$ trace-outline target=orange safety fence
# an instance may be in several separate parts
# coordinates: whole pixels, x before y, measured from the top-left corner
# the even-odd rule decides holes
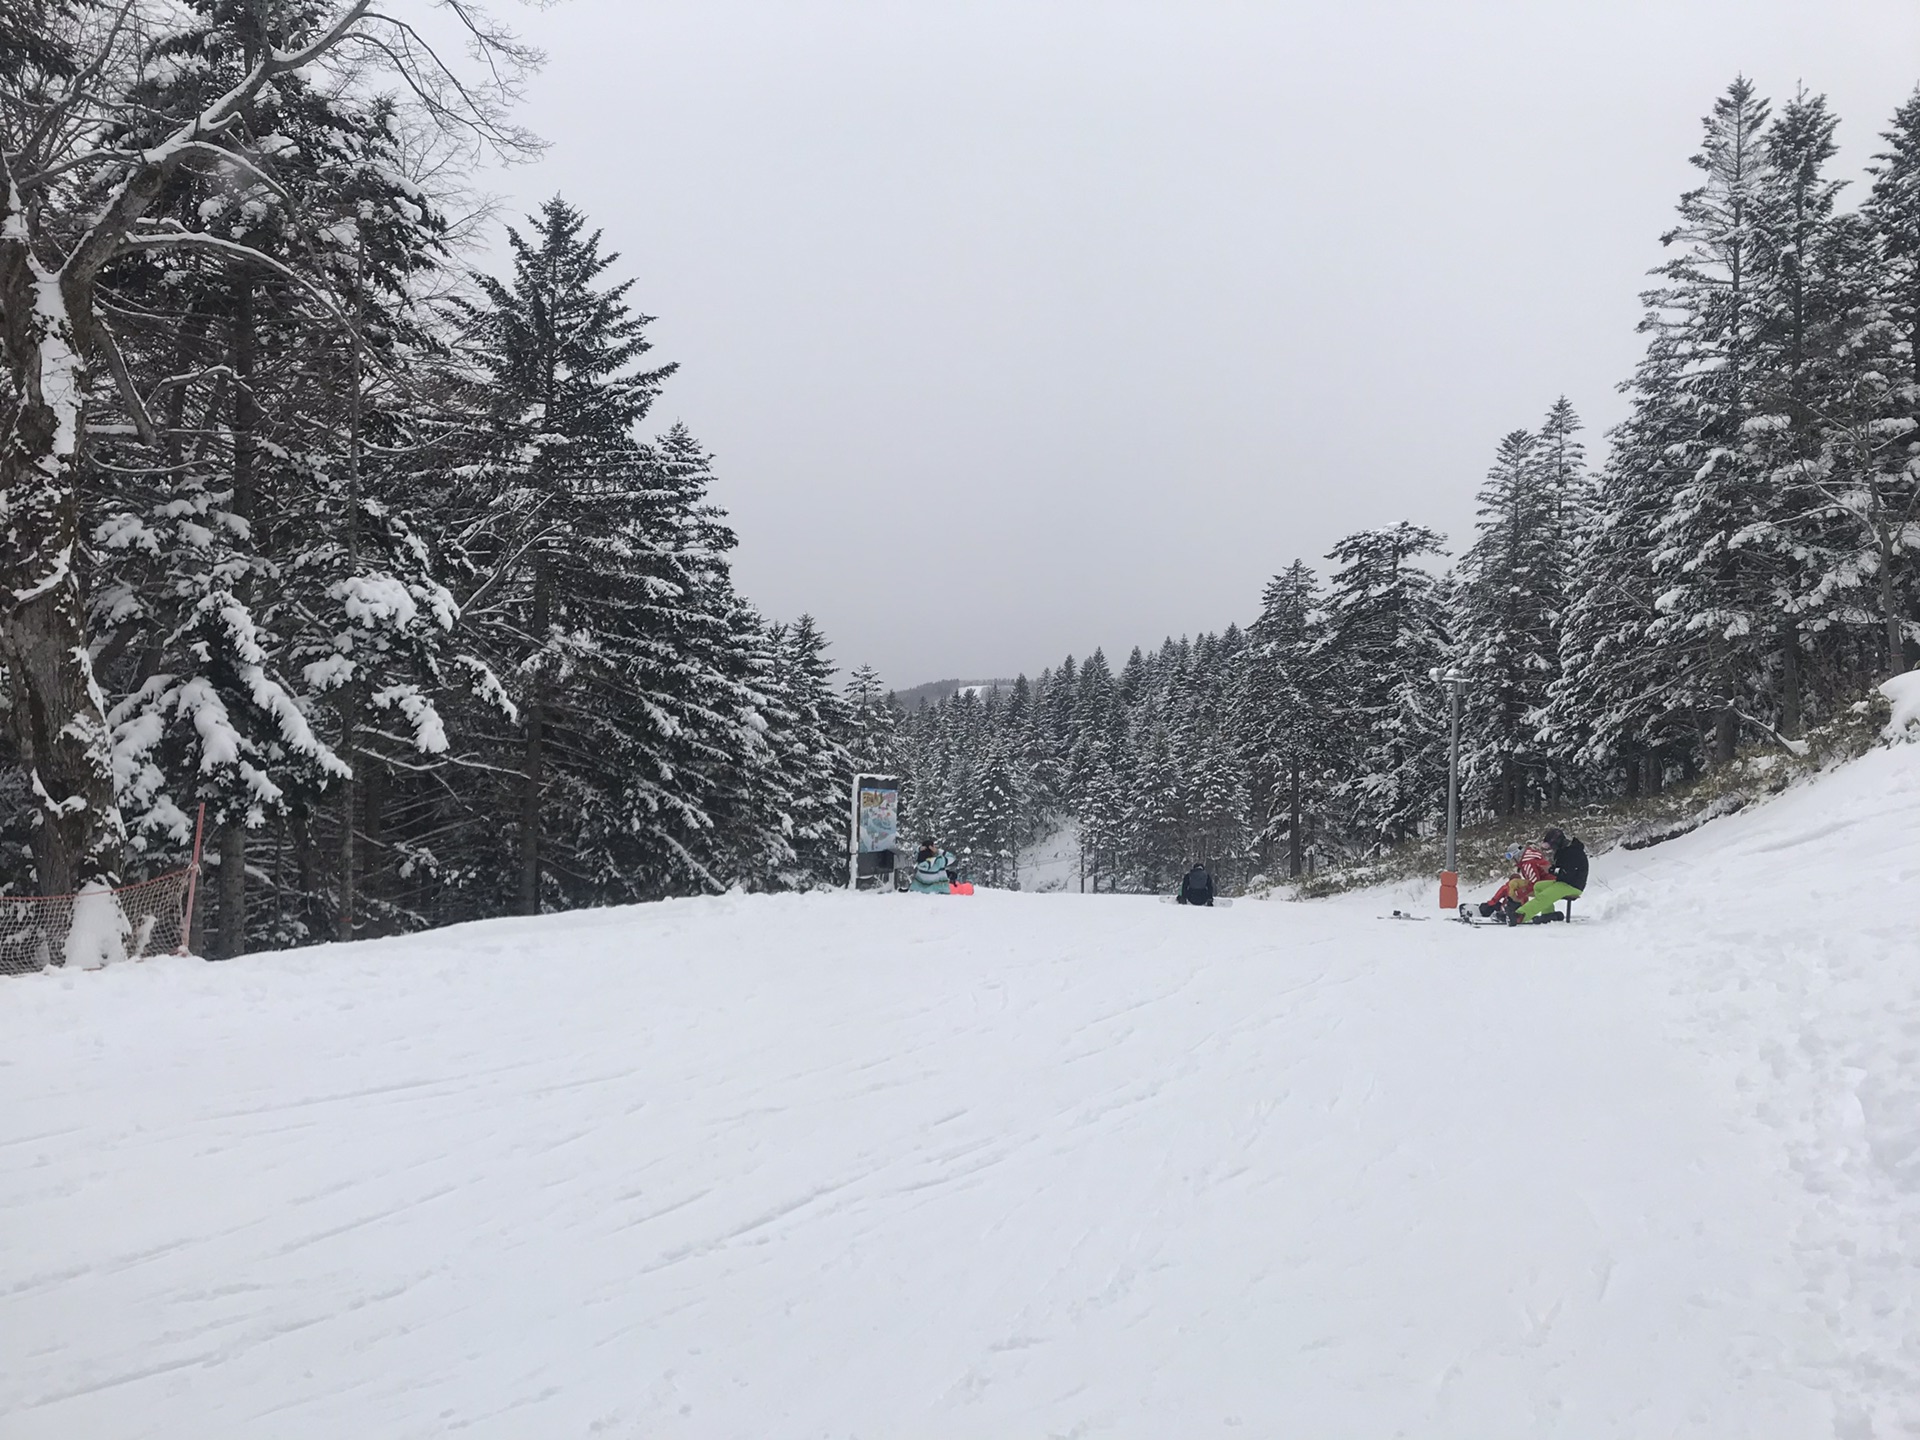
[[[0,974],[24,974],[61,964],[90,968],[120,960],[186,951],[189,938],[189,908],[196,868],[188,867],[116,889],[93,887],[75,896],[0,896]]]

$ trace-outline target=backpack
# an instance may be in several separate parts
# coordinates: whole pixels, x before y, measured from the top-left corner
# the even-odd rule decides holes
[[[1585,890],[1589,873],[1589,862],[1583,843],[1579,839],[1570,837],[1556,853],[1552,871],[1561,881],[1577,890]]]

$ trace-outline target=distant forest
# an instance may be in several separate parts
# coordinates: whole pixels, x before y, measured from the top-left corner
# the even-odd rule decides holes
[[[1077,823],[1087,869],[1102,888],[1156,888],[1200,858],[1231,880],[1300,874],[1310,851],[1329,862],[1364,857],[1443,823],[1449,703],[1438,673],[1464,676],[1464,811],[1468,818],[1534,814],[1611,795],[1639,796],[1732,760],[1743,745],[1787,746],[1911,662],[1920,622],[1920,91],[1894,114],[1853,209],[1832,174],[1837,120],[1823,97],[1803,93],[1777,109],[1739,78],[1713,103],[1655,282],[1644,294],[1646,354],[1623,388],[1632,406],[1594,469],[1567,399],[1499,440],[1481,492],[1476,534],[1443,574],[1441,535],[1407,522],[1346,537],[1316,567],[1296,558],[1272,579],[1250,624],[1134,652],[1117,667],[1099,650],[998,691],[905,710],[888,707],[868,673],[853,684],[855,759],[903,775],[908,830],[958,849],[987,884],[1013,884],[1019,847],[1067,820]]]

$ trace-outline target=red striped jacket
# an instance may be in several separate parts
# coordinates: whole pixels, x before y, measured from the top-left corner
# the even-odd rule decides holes
[[[1550,874],[1551,862],[1548,856],[1534,845],[1528,844],[1517,863],[1517,873],[1500,889],[1491,902],[1496,905],[1509,898],[1522,904],[1530,898],[1535,885]]]

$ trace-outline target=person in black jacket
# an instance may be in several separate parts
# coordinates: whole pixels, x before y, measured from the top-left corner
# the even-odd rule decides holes
[[[1185,876],[1176,895],[1176,903],[1212,907],[1215,897],[1215,887],[1213,878],[1203,863],[1197,863]]]

